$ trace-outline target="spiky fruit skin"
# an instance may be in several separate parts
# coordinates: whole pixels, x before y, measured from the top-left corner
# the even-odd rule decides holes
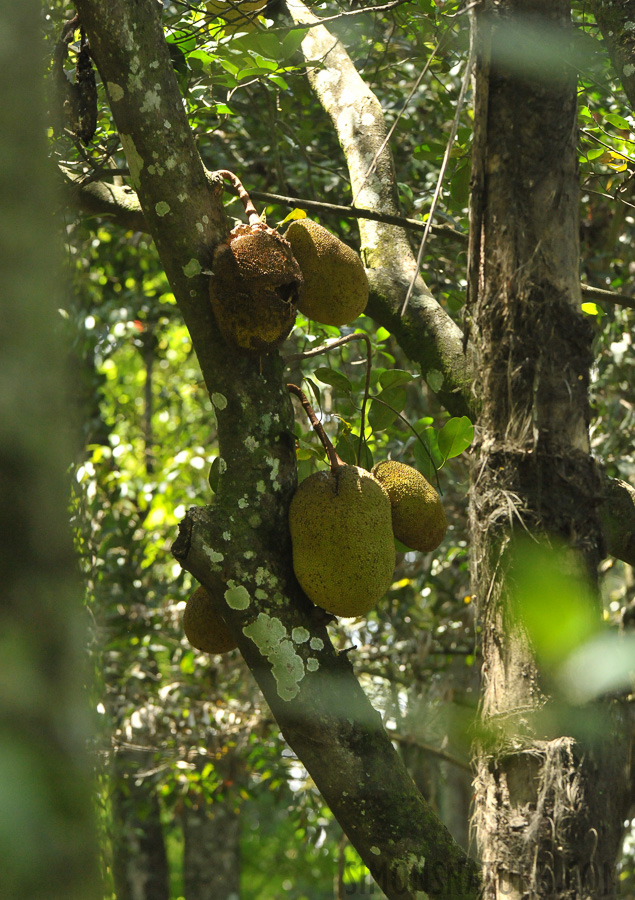
[[[293,551],[293,565],[296,576],[303,590],[314,603],[336,616],[351,617],[364,615],[377,603],[390,587],[395,564],[395,551],[392,531],[390,502],[383,488],[369,472],[355,466],[343,465],[334,472],[324,471],[313,474],[301,482],[290,504],[289,520]]]
[[[225,34],[229,35],[238,32],[249,32],[255,30],[254,19],[259,11],[263,10],[268,0],[238,0],[230,3],[226,0],[207,0],[205,5],[208,12],[216,16],[223,18],[226,24],[224,30]]]
[[[374,466],[372,472],[388,494],[392,509],[392,523],[395,537],[409,548],[423,552],[435,550],[439,546],[447,531],[446,515],[438,494],[421,473],[412,467],[396,461],[383,461]]]
[[[300,311],[309,318],[322,324],[338,326],[348,324],[358,317],[366,308],[369,292],[368,280],[361,260],[356,252],[319,224],[309,219],[300,219],[291,223],[285,234],[303,273],[305,284],[304,290],[298,306]]]
[[[217,654],[228,652],[236,648],[237,644],[231,633],[215,609],[213,599],[205,587],[199,586],[188,599],[183,617],[183,626],[186,637],[192,646],[201,651]]]
[[[262,223],[251,225],[241,224],[232,230],[227,240],[219,245],[214,252],[210,282],[210,298],[218,326],[228,344],[240,352],[253,355],[268,353],[284,340],[293,327],[297,312],[297,305],[303,284],[302,274],[288,242],[276,232]]]

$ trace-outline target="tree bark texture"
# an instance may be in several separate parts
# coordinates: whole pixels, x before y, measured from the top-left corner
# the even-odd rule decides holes
[[[89,760],[85,751],[89,733],[88,698],[84,691],[87,675],[82,654],[81,604],[68,525],[66,470],[72,457],[73,444],[67,427],[68,389],[58,307],[63,305],[60,256],[53,216],[57,200],[47,164],[45,138],[43,49],[39,30],[41,6],[33,0],[16,4],[0,3],[0,80],[4,98],[0,108],[0,273],[2,288],[0,327],[0,577],[0,896],[9,900],[95,900],[99,895],[96,836],[93,825]]]
[[[614,867],[620,843],[626,770],[625,741],[617,729],[600,745],[586,745],[570,736],[540,733],[534,715],[548,703],[527,635],[510,617],[506,571],[513,538],[518,532],[559,537],[578,553],[593,581],[601,544],[598,508],[602,488],[589,450],[587,396],[592,334],[581,313],[578,271],[578,192],[575,73],[562,62],[571,34],[569,0],[498,0],[483,4],[476,14],[477,57],[475,142],[485,156],[475,159],[475,179],[482,179],[482,189],[473,194],[470,272],[475,272],[472,335],[477,347],[477,392],[482,402],[472,468],[470,508],[474,593],[478,600],[482,627],[483,673],[482,718],[490,739],[481,743],[477,764],[475,826],[484,869],[485,897],[580,898],[612,893]],[[547,33],[549,46],[563,50],[546,56],[539,40]],[[539,63],[528,67],[532,54]]]
[[[142,771],[147,765],[152,766],[152,754],[119,749],[114,756],[112,765],[113,857],[113,875],[117,900],[169,900],[170,894],[168,866],[156,784],[152,778],[144,777]]]
[[[186,900],[240,900],[240,850],[241,822],[240,809],[229,795],[209,803],[202,797],[185,806],[182,813],[182,820],[184,840],[184,889]]]
[[[632,109],[635,110],[635,0],[592,0],[591,9],[599,26],[614,68],[621,82]]]
[[[77,8],[102,79],[106,85],[140,202],[170,283],[187,324],[215,410],[221,459],[219,484],[213,507],[189,510],[173,551],[178,560],[217,597],[218,605],[283,732],[364,861],[389,898],[414,898],[427,884],[429,896],[476,896],[478,870],[431,812],[410,778],[358,682],[346,657],[337,655],[315,609],[301,592],[292,571],[287,508],[296,486],[293,410],[285,384],[282,364],[276,352],[260,359],[239,357],[222,342],[209,303],[207,275],[213,247],[227,232],[220,195],[209,186],[186,119],[154,0],[116,0],[106,6],[97,0],[78,0]]]

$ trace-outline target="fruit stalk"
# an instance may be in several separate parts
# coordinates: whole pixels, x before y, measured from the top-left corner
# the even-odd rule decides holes
[[[261,222],[260,217],[255,208],[247,191],[239,178],[235,174],[228,170],[219,170],[215,173],[232,184],[236,190],[239,198],[243,204],[246,215],[247,215],[249,224],[253,225]]]
[[[331,472],[336,475],[338,469],[345,464],[336,452],[331,442],[322,425],[319,421],[305,393],[297,386],[293,384],[287,384],[287,389],[298,397],[305,411],[327,454],[329,461]]]

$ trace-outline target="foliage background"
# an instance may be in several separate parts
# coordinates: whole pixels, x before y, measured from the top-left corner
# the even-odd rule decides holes
[[[96,682],[92,694],[102,723],[96,747],[104,877],[112,893],[113,848],[120,823],[111,815],[117,756],[128,759],[126,778],[136,778],[158,799],[170,868],[171,896],[182,896],[183,811],[200,804],[223,804],[241,816],[241,897],[333,897],[334,883],[363,879],[356,858],[298,762],[288,750],[237,651],[221,659],[194,652],[182,635],[180,617],[193,583],[169,555],[177,524],[189,506],[213,502],[210,472],[217,453],[214,416],[187,333],[149,237],[100,220],[82,218],[62,207],[58,215],[65,234],[67,302],[61,314],[72,352],[81,443],[77,450],[72,520],[85,586]],[[446,540],[435,554],[400,553],[392,590],[367,620],[330,625],[337,647],[350,650],[354,666],[425,794],[461,842],[468,843],[470,725],[478,690],[479,655],[468,585],[465,460],[460,456],[445,463],[438,476],[450,525]],[[250,190],[349,205],[353,200],[341,151],[324,114],[309,89],[297,50],[304,31],[290,26],[277,2],[268,5],[256,29],[231,36],[204,6],[164,2],[164,22],[174,65],[203,160],[208,167],[237,171]],[[435,186],[467,57],[468,23],[458,0],[420,1],[362,14],[355,4],[319,3],[312,7],[344,43],[395,130],[391,141],[403,215],[424,221]],[[623,294],[635,273],[633,197],[634,121],[606,60],[592,16],[582,2],[575,5],[579,37],[575,62],[580,72],[582,280]],[[429,457],[413,428],[439,463],[438,436],[449,419],[389,333],[364,316],[342,333],[364,332],[373,344],[372,394],[387,401],[409,422],[371,402],[366,449],[374,461],[391,456],[428,471]],[[592,445],[610,475],[633,481],[635,393],[632,308],[593,299],[583,307],[596,324]],[[361,343],[299,362],[294,357],[341,332],[300,319],[284,348],[290,381],[305,382],[342,457],[351,461],[359,429],[365,367]],[[424,279],[446,310],[461,324],[465,285],[467,213],[471,149],[470,104],[462,112],[437,221],[451,225],[456,235],[431,238],[421,263]],[[122,183],[127,165],[100,86],[98,130],[92,143],[84,146],[52,119],[50,132],[53,158],[73,173]],[[602,576],[606,618],[616,623],[635,601],[633,570],[609,559]],[[296,424],[300,478],[323,465],[321,448],[298,409]],[[354,219],[326,210],[314,217],[354,247],[359,245]],[[51,47],[72,7],[61,1],[44,5],[43,25]],[[272,226],[284,220],[295,204],[261,201],[260,206]],[[632,890],[635,853],[629,843],[623,861],[623,890]],[[239,201],[228,198],[228,212],[240,218]],[[71,77],[76,43],[66,63]],[[431,56],[429,73],[417,82]]]

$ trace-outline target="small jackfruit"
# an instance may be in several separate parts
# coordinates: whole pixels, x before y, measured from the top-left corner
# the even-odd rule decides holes
[[[421,473],[412,467],[396,461],[382,461],[373,467],[372,472],[388,494],[392,509],[392,523],[395,537],[409,548],[423,552],[431,551],[437,548],[443,539],[447,530],[446,515],[438,494]]]
[[[224,28],[225,34],[233,34],[237,32],[252,31],[255,27],[253,20],[257,15],[267,5],[267,0],[207,0],[205,5],[208,12],[223,19],[226,23]]]
[[[211,595],[205,587],[199,586],[188,599],[183,617],[183,626],[186,637],[192,646],[199,650],[210,653],[224,653],[237,648],[237,642],[217,612]]]
[[[303,590],[314,603],[337,616],[351,617],[366,614],[387,591],[392,581],[395,559],[390,503],[387,495],[377,480],[368,472],[356,466],[340,465],[333,471],[322,471],[309,476],[299,486],[291,501],[289,515],[294,571]]]
[[[303,282],[302,273],[287,241],[263,223],[241,224],[232,230],[227,240],[219,245],[214,252],[210,282],[210,299],[218,325],[226,341],[237,350],[251,354],[268,353],[286,338],[294,324],[297,312],[297,305]]]
[[[350,323],[362,313],[366,307],[369,293],[368,281],[363,264],[358,254],[321,225],[309,219],[300,219],[292,222],[285,233],[304,276],[305,286],[298,305],[299,310],[310,319],[323,324],[338,326]]]

